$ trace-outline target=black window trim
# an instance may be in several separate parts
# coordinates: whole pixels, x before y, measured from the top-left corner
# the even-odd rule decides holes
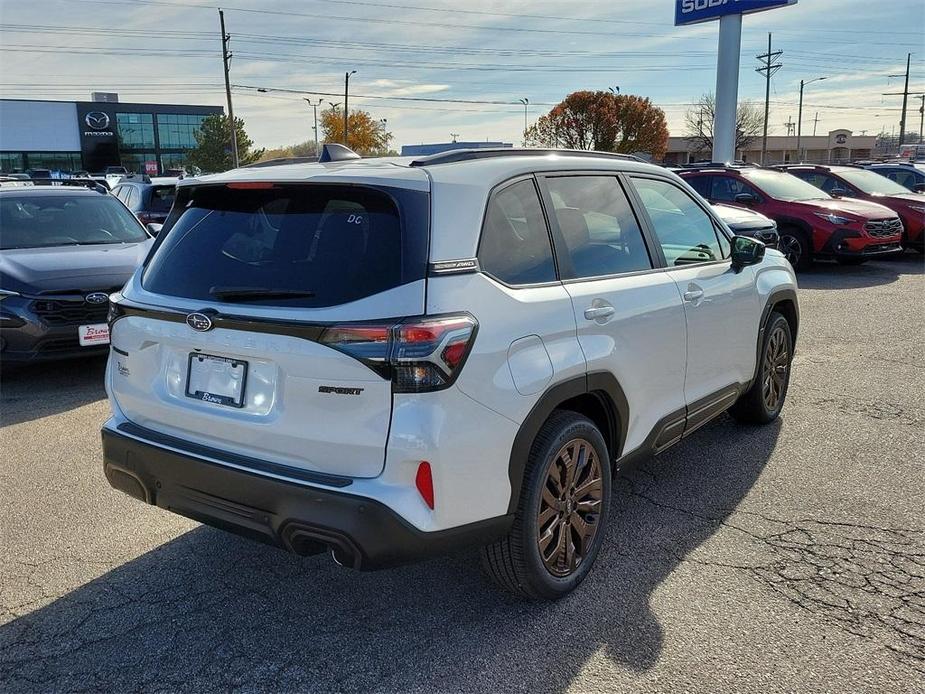
[[[518,175],[500,182],[491,188],[487,196],[483,211],[475,257],[479,263],[479,273],[485,276],[507,288],[514,290],[558,286],[562,284],[559,261],[555,240],[551,231],[549,217],[535,173],[528,173]],[[485,270],[479,254],[481,250],[482,243],[489,207],[497,195],[512,186],[528,180],[532,182],[538,197],[550,245],[556,279],[544,282],[517,284],[508,283]]]
[[[674,186],[687,195],[708,217],[712,222],[715,234],[722,234],[731,246],[732,239],[716,213],[708,206],[692,188],[690,192],[683,187],[678,186],[677,182],[671,178],[645,173],[631,172],[627,177],[631,186],[633,194],[640,208],[640,212],[653,236],[657,240],[656,232],[650,216],[639,194],[631,180],[635,178],[656,180]],[[731,252],[729,258],[687,264],[676,266],[669,266],[662,250],[661,243],[657,242],[656,246],[665,269],[670,270],[677,270],[723,264],[728,264],[731,268]]]
[[[655,246],[654,239],[649,233],[634,204],[632,194],[628,191],[624,173],[611,169],[548,171],[539,172],[537,176],[543,204],[551,210],[555,209],[553,203],[546,179],[570,177],[603,177],[614,178],[622,191],[639,228],[650,262],[651,267],[647,269],[585,277],[578,277],[571,260],[570,253],[563,234],[554,215],[547,214],[547,223],[553,232],[555,254],[560,258],[557,262],[559,266],[566,269],[560,276],[562,283],[572,284],[647,274],[664,269],[664,257],[660,253],[652,253]]]

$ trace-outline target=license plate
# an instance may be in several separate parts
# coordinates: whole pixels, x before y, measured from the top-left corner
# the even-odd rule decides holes
[[[105,323],[100,324],[82,325],[78,327],[78,336],[80,346],[89,346],[106,345],[110,342],[108,325]]]
[[[247,368],[247,362],[235,359],[192,352],[189,356],[189,362],[186,395],[194,399],[238,408],[243,407]]]

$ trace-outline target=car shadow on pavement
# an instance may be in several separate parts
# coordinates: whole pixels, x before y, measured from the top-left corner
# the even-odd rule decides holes
[[[337,567],[326,557],[299,558],[204,526],[197,528],[0,627],[0,678],[9,690],[209,690],[239,688],[264,691],[565,691],[590,661],[609,660],[616,667],[642,673],[656,665],[664,649],[665,633],[650,603],[653,592],[685,562],[685,557],[710,537],[752,487],[776,445],[781,423],[759,428],[738,426],[726,416],[655,460],[646,460],[619,475],[608,539],[589,578],[575,593],[555,603],[527,603],[498,592],[481,578],[475,552],[387,571],[361,574]],[[18,581],[41,585],[41,577],[26,564]],[[683,594],[670,609],[686,610]],[[60,557],[63,572],[71,559]]]
[[[106,357],[93,357],[13,367],[4,365],[0,374],[0,427],[21,423],[67,411],[105,398],[104,379]]]
[[[892,283],[904,275],[918,275],[925,274],[925,256],[915,251],[907,251],[903,254],[887,259],[873,261],[857,266],[840,265],[833,262],[818,262],[807,271],[801,272],[797,278],[800,289],[810,289],[831,290],[864,288]]]

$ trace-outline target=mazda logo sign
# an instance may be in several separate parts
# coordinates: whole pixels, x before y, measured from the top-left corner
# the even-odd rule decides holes
[[[186,322],[193,330],[200,332],[205,332],[211,330],[213,326],[211,318],[205,314],[196,312],[187,315]]]
[[[95,130],[104,130],[108,128],[110,124],[110,118],[106,113],[97,111],[93,112],[87,113],[85,117],[85,122],[88,127]]]
[[[100,305],[108,302],[108,295],[103,292],[94,292],[86,295],[85,300],[88,304]]]

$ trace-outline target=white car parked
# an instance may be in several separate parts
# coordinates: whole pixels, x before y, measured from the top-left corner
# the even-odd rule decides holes
[[[605,537],[614,471],[633,457],[662,451],[728,409],[741,421],[770,422],[784,405],[799,317],[795,276],[783,255],[748,237],[734,237],[707,204],[672,172],[616,155],[546,150],[458,150],[421,159],[361,159],[345,148],[328,145],[320,163],[257,166],[180,182],[175,205],[146,263],[111,301],[111,354],[106,380],[113,416],[102,429],[106,476],[113,486],[151,504],[306,555],[330,549],[336,561],[359,569],[377,568],[480,544],[488,573],[503,587],[530,598],[554,599],[575,588],[588,573]]]

